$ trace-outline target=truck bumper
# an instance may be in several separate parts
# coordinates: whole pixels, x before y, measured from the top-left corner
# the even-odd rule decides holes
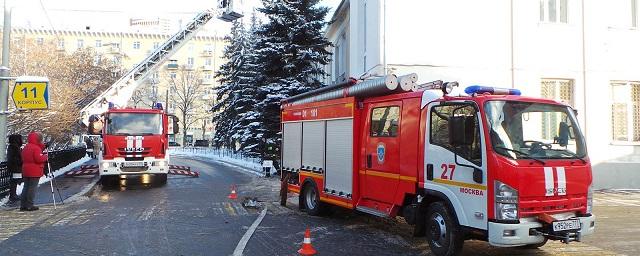
[[[141,161],[125,161],[124,158],[116,158],[111,160],[105,160],[101,159],[99,162],[99,172],[101,176],[120,175],[132,175],[155,174],[168,174],[169,170],[168,159],[164,159],[146,158]]]
[[[491,245],[501,247],[506,247],[521,246],[531,244],[535,244],[543,242],[546,237],[557,240],[562,240],[555,236],[555,234],[543,233],[538,230],[543,230],[543,223],[539,222],[536,218],[522,218],[518,224],[510,224],[491,222],[488,223],[488,240]],[[581,229],[563,235],[570,235],[576,239],[570,240],[571,241],[580,241],[583,236],[594,234],[595,226],[595,216],[593,215],[586,217],[576,217],[581,222]],[[566,219],[568,218],[557,218],[559,220]]]

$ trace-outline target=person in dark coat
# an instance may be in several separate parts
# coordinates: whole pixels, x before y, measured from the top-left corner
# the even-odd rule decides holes
[[[30,132],[27,137],[27,143],[23,149],[21,154],[23,163],[22,167],[24,184],[21,202],[21,211],[31,211],[38,210],[38,207],[34,206],[34,199],[39,180],[44,174],[44,166],[48,159],[47,154],[43,153],[45,146],[43,143],[43,138],[42,134],[35,132]]]
[[[94,147],[93,142],[89,136],[85,137],[86,151],[88,155],[90,158],[94,158]]]
[[[13,134],[8,137],[9,144],[7,150],[7,168],[12,174],[10,181],[10,189],[9,204],[13,204],[20,200],[17,194],[17,188],[18,184],[22,182],[22,168],[21,147],[23,143],[22,136],[18,134]]]

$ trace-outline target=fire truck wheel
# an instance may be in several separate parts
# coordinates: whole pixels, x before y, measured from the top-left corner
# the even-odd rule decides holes
[[[442,202],[435,202],[429,206],[426,217],[426,234],[431,251],[436,255],[443,256],[458,255],[462,248],[464,241],[463,235],[459,225],[450,212],[451,210]]]
[[[101,183],[103,187],[105,187],[109,188],[114,187],[117,185],[118,185],[119,180],[119,176],[113,175],[107,175],[101,177]]]
[[[156,179],[156,183],[161,186],[164,185],[166,185],[167,181],[167,174],[156,174],[156,176],[154,178]]]
[[[518,247],[518,248],[525,249],[536,249],[543,246],[547,243],[548,239],[546,237],[542,242],[535,244],[531,244]]]
[[[307,214],[311,215],[312,216],[316,216],[320,215],[321,211],[322,204],[319,199],[319,193],[317,187],[314,183],[310,182],[305,185],[303,194],[303,198],[304,204]]]

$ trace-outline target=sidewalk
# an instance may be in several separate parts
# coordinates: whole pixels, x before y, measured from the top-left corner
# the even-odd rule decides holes
[[[86,189],[88,185],[92,183],[99,178],[91,175],[86,176],[66,177],[63,173],[84,164],[97,164],[97,159],[91,159],[85,162],[79,161],[80,162],[68,166],[54,172],[56,176],[53,183],[55,185],[54,190],[57,205],[61,203],[60,196],[65,201]],[[42,177],[40,180],[40,184],[37,189],[34,203],[37,205],[53,204],[53,201],[51,191],[51,186],[48,178]],[[15,208],[19,207],[19,203],[13,206],[5,205],[0,207],[9,208]],[[58,195],[58,189],[60,193]]]

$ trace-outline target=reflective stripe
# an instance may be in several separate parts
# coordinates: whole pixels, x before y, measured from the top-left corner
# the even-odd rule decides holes
[[[566,182],[565,171],[564,167],[557,167],[556,170],[558,186],[558,195],[566,195]]]
[[[136,152],[138,152],[138,148],[143,148],[142,142],[143,138],[143,136],[137,136],[136,139],[136,145],[135,143]]]
[[[303,243],[308,244],[312,243],[311,242],[311,239],[310,238],[306,238],[306,236],[303,241]]]
[[[545,183],[545,196],[553,196],[554,194],[554,185],[553,168],[551,167],[544,167]]]
[[[132,136],[127,136],[126,139],[126,143],[127,141],[126,145],[127,149],[130,149],[134,147],[134,137]]]
[[[21,179],[22,177],[22,173],[13,173],[12,176],[13,179]]]

